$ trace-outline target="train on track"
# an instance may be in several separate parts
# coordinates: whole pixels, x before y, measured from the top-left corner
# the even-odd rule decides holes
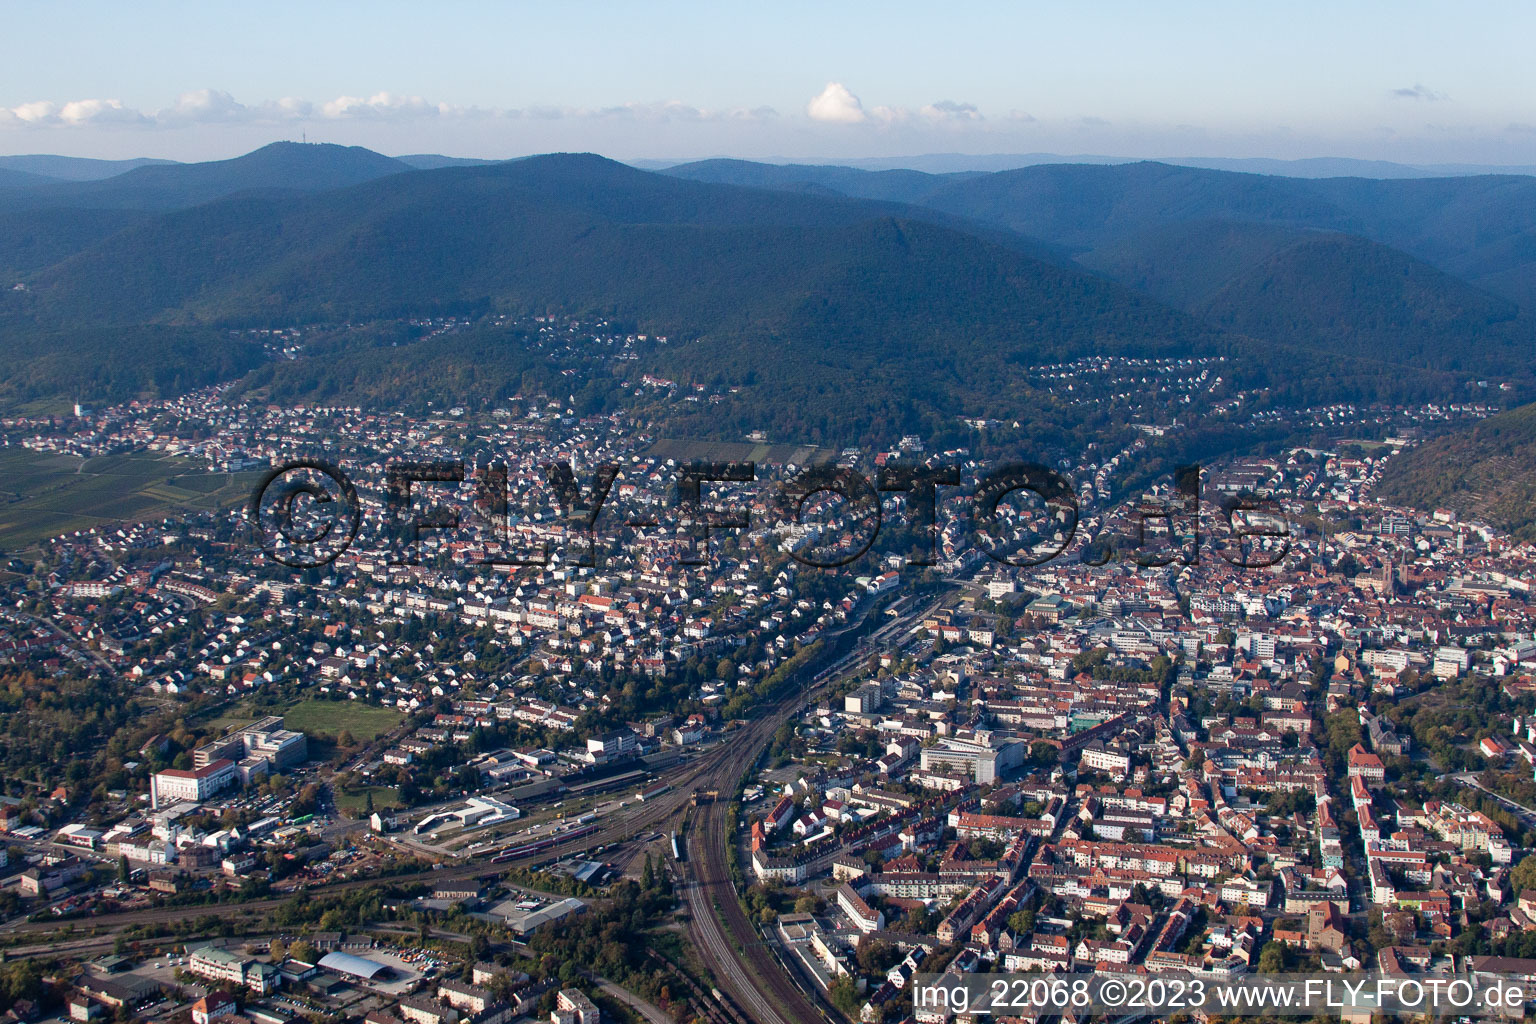
[[[547,850],[564,843],[590,835],[598,831],[598,825],[592,824],[569,832],[513,847],[506,848],[489,860],[493,864],[505,863]]]

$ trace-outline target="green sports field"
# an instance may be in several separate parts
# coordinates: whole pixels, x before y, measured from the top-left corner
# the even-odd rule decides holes
[[[283,712],[286,728],[335,739],[345,730],[360,742],[369,741],[399,724],[402,715],[397,711],[353,701],[304,700]]]

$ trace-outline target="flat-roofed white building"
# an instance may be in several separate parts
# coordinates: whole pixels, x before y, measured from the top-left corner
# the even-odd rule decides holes
[[[152,777],[151,790],[152,807],[158,809],[164,802],[201,802],[237,782],[239,777],[237,765],[232,761],[220,758],[203,767],[191,769],[169,769],[157,773]]]

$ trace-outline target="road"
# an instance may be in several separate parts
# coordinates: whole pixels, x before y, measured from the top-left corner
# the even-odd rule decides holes
[[[1516,815],[1526,827],[1536,829],[1536,810],[1516,802],[1483,786],[1475,772],[1463,772],[1450,775],[1453,780],[1463,785],[1474,788],[1492,797],[1504,807]]]
[[[93,662],[99,667],[108,673],[115,676],[117,672],[116,668],[86,643],[65,629],[49,616],[34,616],[19,612],[15,615],[35,625],[46,627],[55,633],[70,647]]]
[[[612,982],[605,979],[598,979],[597,984],[600,990],[617,1000],[624,1003],[641,1015],[650,1024],[675,1024],[675,1020],[658,1007]]]
[[[728,867],[727,850],[738,838],[726,829],[730,794],[767,748],[776,730],[828,687],[861,665],[875,645],[908,631],[946,597],[948,592],[928,601],[903,600],[892,607],[908,609],[884,623],[741,730],[685,766],[669,780],[674,790],[601,820],[598,831],[505,863],[489,864],[487,850],[482,857],[438,869],[395,876],[389,879],[363,878],[308,887],[297,892],[235,904],[150,909],[82,918],[67,922],[100,935],[85,942],[110,942],[110,936],[129,926],[176,921],[205,914],[248,915],[268,912],[295,898],[315,899],[360,887],[401,882],[439,883],[472,877],[630,841],[638,834],[671,826],[682,817],[695,793],[713,790],[723,798],[701,802],[688,831],[689,860],[683,895],[691,910],[690,933],[703,961],[721,989],[757,1024],[804,1024],[833,1019],[784,967],[740,906]],[[13,924],[12,932],[43,933],[58,930],[66,921]],[[829,643],[869,627],[868,612],[857,621],[825,636]],[[639,1011],[654,1024],[668,1021],[658,1008],[650,1007],[658,1016]]]
[[[207,914],[229,915],[261,913],[275,909],[295,898],[314,899],[362,887],[415,882],[437,883],[474,877],[546,860],[555,855],[565,856],[633,839],[636,834],[657,829],[682,811],[692,795],[691,783],[731,750],[728,743],[696,760],[673,782],[678,789],[653,800],[635,804],[603,823],[597,832],[581,837],[557,842],[552,848],[494,865],[483,859],[470,861],[435,870],[424,870],[382,879],[369,877],[307,887],[291,893],[244,902],[150,909],[61,920],[19,923],[7,927],[13,933],[52,932],[69,923],[78,928],[117,931],[132,925],[170,922]]]
[[[689,932],[702,959],[722,989],[758,1024],[802,1024],[833,1019],[784,967],[740,905],[728,867],[728,850],[738,837],[727,828],[728,799],[702,803],[688,833],[689,864],[683,893],[690,910]],[[723,795],[733,793],[746,772],[759,760],[779,726],[867,657],[870,643],[877,643],[910,629],[943,600],[942,596],[930,602],[914,603],[909,611],[875,629],[870,637],[815,674],[807,687],[784,698],[731,744],[732,755],[715,766],[710,787]]]

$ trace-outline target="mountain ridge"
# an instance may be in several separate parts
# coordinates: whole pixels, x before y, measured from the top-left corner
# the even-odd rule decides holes
[[[29,187],[0,189],[0,210],[57,207],[165,210],[189,207],[246,191],[266,189],[322,191],[413,170],[409,165],[361,147],[279,142],[229,160],[189,164],[145,164],[103,179],[35,184]]]
[[[9,249],[24,288],[0,292],[0,325],[20,335],[108,327],[180,330],[550,311],[618,317],[682,343],[651,356],[655,371],[688,380],[759,381],[759,415],[792,417],[812,406],[827,413],[817,435],[828,440],[876,405],[884,422],[911,424],[912,410],[969,409],[1009,419],[1030,389],[1027,367],[1089,355],[1156,357],[1219,354],[1235,357],[1231,372],[1258,386],[1296,389],[1284,376],[1301,368],[1322,383],[1312,390],[1343,400],[1450,392],[1453,374],[1530,376],[1527,335],[1503,336],[1528,326],[1500,300],[1376,242],[1309,228],[1309,220],[1357,227],[1375,197],[1342,190],[1327,198],[1272,179],[1147,164],[1127,169],[1056,167],[1001,175],[941,178],[924,205],[844,196],[829,186],[782,188],[708,182],[644,171],[592,154],[550,154],[504,162],[418,170],[364,150],[270,148],[257,153],[293,174],[292,154],[338,160],[365,179],[329,189],[248,189],[171,211],[114,210],[115,230],[86,215],[52,241],[42,210],[24,211],[48,245]],[[1131,238],[1149,247],[1183,217],[1248,217],[1221,230],[1268,233],[1237,266],[1180,265],[1182,302],[1101,264],[1091,270],[1069,260],[1061,246]],[[935,185],[931,176],[852,173],[851,181],[879,181],[887,195]],[[144,168],[129,175],[212,176],[218,189],[231,185],[228,169]],[[1013,232],[1011,225],[1043,227],[1061,241],[1052,246]],[[751,166],[727,165],[715,171],[761,173]],[[840,388],[851,398],[826,408]]]

